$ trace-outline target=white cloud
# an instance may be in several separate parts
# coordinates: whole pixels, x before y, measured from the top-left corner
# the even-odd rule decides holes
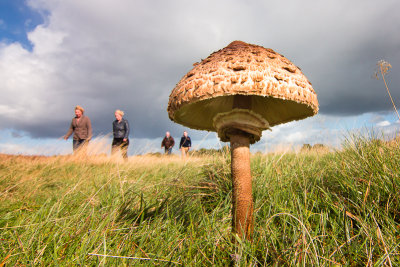
[[[166,129],[180,134],[182,129],[169,121],[166,112],[168,97],[173,87],[190,68],[192,63],[227,45],[231,41],[238,39],[272,48],[285,55],[301,67],[314,84],[321,103],[331,103],[331,99],[345,101],[346,97],[340,98],[342,93],[353,92],[347,88],[336,86],[337,81],[346,80],[339,76],[338,70],[356,75],[361,72],[359,63],[353,56],[364,49],[369,51],[370,40],[383,35],[382,31],[374,31],[386,23],[387,44],[398,44],[397,34],[391,34],[400,22],[392,18],[398,4],[395,0],[377,6],[374,1],[357,1],[344,5],[335,1],[317,3],[313,1],[270,3],[255,1],[251,3],[236,1],[201,1],[189,3],[183,0],[171,1],[139,1],[119,0],[115,1],[81,0],[60,1],[44,0],[29,0],[29,5],[45,14],[49,14],[44,23],[27,35],[34,47],[31,53],[18,44],[0,44],[0,94],[0,125],[26,131],[35,136],[60,136],[66,132],[76,104],[84,105],[96,132],[110,133],[115,108],[124,109],[132,126],[134,138],[153,140],[157,136],[162,136]],[[338,131],[326,135],[331,129],[329,124],[337,124],[338,118],[332,118],[325,122],[323,117],[306,122],[282,125],[264,134],[263,140],[278,142],[290,142],[298,144],[318,140],[326,141],[324,136],[336,136]],[[351,81],[355,88],[361,88],[355,94],[361,97],[368,91],[358,81]],[[361,111],[377,106],[361,100],[356,103],[351,102],[351,106],[362,105]],[[200,140],[205,134],[193,131]],[[154,145],[149,140],[151,149],[158,149],[158,144]],[[397,55],[385,50],[388,56]],[[374,98],[365,98],[374,102]],[[363,79],[367,79],[362,72]]]
[[[9,154],[13,154],[36,155],[51,155],[68,154],[70,149],[65,144],[61,145],[54,142],[48,143],[22,143],[11,142],[7,143],[0,143],[0,153]]]
[[[388,121],[386,120],[384,121],[383,121],[376,123],[376,126],[381,127],[383,127],[391,125],[392,124]]]
[[[304,136],[302,132],[292,132],[294,133],[290,133],[286,138],[286,141],[290,143],[297,143],[299,141],[304,139]]]

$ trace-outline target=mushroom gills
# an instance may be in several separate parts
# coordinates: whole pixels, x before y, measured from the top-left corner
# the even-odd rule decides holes
[[[174,113],[172,119],[176,122],[191,128],[200,130],[217,131],[214,125],[214,117],[221,113],[232,111],[234,100],[234,95],[222,96],[204,100],[200,100],[193,103],[184,105]],[[313,108],[310,106],[290,100],[284,100],[272,97],[262,96],[247,96],[251,98],[251,109],[254,113],[258,114],[267,121],[270,127],[283,123],[295,120],[300,120],[313,115]],[[249,109],[245,106],[240,108],[245,109]]]

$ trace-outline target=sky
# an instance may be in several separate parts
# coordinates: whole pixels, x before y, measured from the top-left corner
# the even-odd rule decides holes
[[[195,148],[218,148],[223,145],[213,133],[188,129],[170,121],[166,112],[169,94],[182,77],[199,61],[233,41],[238,40],[272,49],[286,57],[299,67],[311,82],[318,96],[319,114],[311,118],[274,127],[271,131],[265,131],[262,138],[252,149],[267,151],[291,145],[323,143],[337,148],[349,132],[372,128],[388,135],[393,134],[400,126],[382,80],[374,78],[378,60],[385,60],[393,66],[385,77],[395,102],[400,105],[400,75],[398,75],[400,59],[400,15],[400,0],[307,1],[241,1],[235,0],[199,1],[177,0],[168,1],[102,0],[0,0],[0,153],[25,154],[66,154],[72,151],[71,139],[67,141],[60,139],[67,131],[77,105],[83,106],[92,122],[96,140],[104,145],[104,153],[108,153],[115,109],[124,110],[132,129],[129,155],[160,151],[161,138],[167,130],[178,140],[185,129],[192,138]]]

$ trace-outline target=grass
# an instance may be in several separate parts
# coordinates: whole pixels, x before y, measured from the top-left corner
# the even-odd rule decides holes
[[[194,157],[184,161],[177,157],[161,157],[139,156],[130,158],[128,162],[118,162],[105,157],[78,158],[70,157],[27,157],[1,155],[0,161],[0,265],[85,265],[124,265],[249,266],[305,265],[309,266],[358,265],[383,265],[400,266],[400,150],[398,141],[388,142],[358,135],[346,139],[342,151],[256,155],[252,156],[253,190],[255,201],[255,229],[253,242],[238,240],[239,246],[231,242],[231,195],[230,156],[226,153]]]

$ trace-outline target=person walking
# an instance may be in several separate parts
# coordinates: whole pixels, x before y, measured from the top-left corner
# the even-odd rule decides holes
[[[191,145],[191,139],[186,131],[184,131],[183,134],[183,136],[181,137],[179,149],[181,150],[182,157],[186,157],[188,154],[189,149],[190,151]]]
[[[170,155],[172,151],[172,149],[175,144],[174,138],[171,135],[170,137],[170,132],[167,131],[163,140],[162,139],[161,148],[165,147],[164,148],[165,150],[165,154]]]
[[[75,108],[75,116],[72,120],[68,131],[64,137],[65,141],[66,140],[70,137],[72,133],[74,133],[73,138],[73,152],[75,153],[84,148],[92,138],[92,128],[90,118],[84,115],[84,110],[81,106],[77,105]]]
[[[123,118],[124,114],[124,112],[118,109],[117,109],[114,114],[116,119],[113,122],[113,137],[111,153],[113,155],[120,150],[124,159],[127,159],[128,157],[127,153],[129,144],[129,135],[130,131],[129,124],[127,120]]]

